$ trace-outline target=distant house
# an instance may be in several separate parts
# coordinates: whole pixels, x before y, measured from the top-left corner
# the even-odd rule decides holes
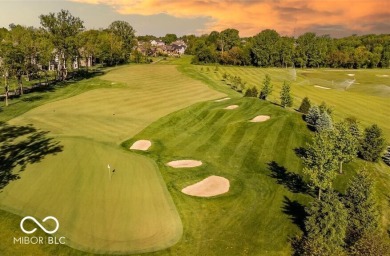
[[[171,44],[172,52],[180,55],[183,55],[186,49],[186,46],[184,45]]]
[[[72,63],[73,70],[74,69],[78,69],[81,67],[90,67],[94,65],[93,60],[93,56],[89,55],[91,56],[83,57],[82,56],[79,60],[79,57],[75,57],[73,62]],[[49,71],[53,71],[57,70],[60,63],[60,57],[56,50],[52,50],[54,51],[52,53],[54,57],[49,63],[48,69]],[[80,52],[83,53],[83,49],[80,49]]]
[[[165,43],[160,39],[156,40],[151,40],[150,42],[152,46],[165,46]]]

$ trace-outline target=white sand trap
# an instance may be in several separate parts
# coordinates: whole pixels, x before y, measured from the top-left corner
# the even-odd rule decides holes
[[[375,75],[378,77],[389,77],[389,75]]]
[[[270,116],[262,115],[260,115],[255,117],[251,120],[249,121],[251,122],[262,122],[266,121],[270,119]]]
[[[321,86],[315,85],[314,86],[314,87],[322,89],[332,89],[330,88]]]
[[[231,105],[225,108],[223,109],[231,110],[235,109],[239,107],[238,105]]]
[[[190,168],[200,166],[202,165],[202,162],[197,160],[175,160],[177,161],[172,161],[167,163],[168,166],[175,168]]]
[[[214,101],[216,102],[220,102],[225,101],[230,99],[232,98],[226,97],[228,98],[224,98],[216,100]]]
[[[139,140],[135,142],[134,142],[132,146],[131,145],[130,149],[135,150],[140,150],[145,151],[149,149],[151,145],[151,141],[147,140]]]
[[[188,195],[202,197],[210,197],[218,195],[223,194],[229,191],[230,185],[230,184],[229,180],[223,177],[217,176],[210,176],[199,182],[192,185],[186,187],[182,189],[182,192]]]
[[[351,76],[355,76],[355,74],[347,74],[347,75],[353,77]]]

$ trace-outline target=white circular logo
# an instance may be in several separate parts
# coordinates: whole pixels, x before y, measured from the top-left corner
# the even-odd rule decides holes
[[[56,218],[52,216],[48,216],[41,221],[44,222],[50,219],[54,221],[56,224],[56,226],[54,230],[50,231],[46,229],[33,217],[31,216],[26,216],[21,220],[20,225],[21,230],[25,233],[28,234],[34,233],[37,229],[38,228],[35,228],[29,231],[25,230],[23,226],[24,222],[28,219],[29,219],[36,223],[44,232],[48,234],[52,234],[56,232],[57,231],[59,227],[59,223],[57,219]]]

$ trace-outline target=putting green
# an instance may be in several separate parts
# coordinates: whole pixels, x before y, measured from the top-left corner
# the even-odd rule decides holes
[[[159,118],[197,102],[219,98],[225,95],[209,88],[201,82],[189,78],[178,72],[175,66],[144,65],[146,66],[133,66],[115,69],[102,78],[118,83],[125,83],[126,87],[119,89],[97,89],[69,98],[40,106],[10,121],[13,126],[31,124],[40,129],[49,131],[63,147],[63,151],[56,155],[46,156],[41,162],[27,166],[26,170],[20,173],[20,180],[10,182],[0,194],[0,207],[23,216],[30,215],[41,218],[51,215],[57,217],[60,223],[60,229],[56,235],[66,237],[68,246],[85,251],[99,253],[136,253],[156,251],[171,246],[179,240],[182,234],[182,223],[156,164],[152,160],[121,149],[118,144],[134,135]],[[110,182],[107,164],[116,170]]]
[[[182,231],[181,222],[164,182],[154,162],[145,157],[129,153],[111,146],[87,140],[62,139],[61,143],[64,147],[64,151],[56,156],[49,156],[45,161],[30,166],[20,179],[9,184],[0,195],[2,206],[11,211],[23,215],[31,215],[42,219],[49,215],[57,218],[61,227],[55,236],[66,236],[67,244],[75,248],[92,252],[103,253],[130,253],[152,251],[165,248],[175,243],[180,239]],[[107,166],[108,162],[115,172],[109,172]]]

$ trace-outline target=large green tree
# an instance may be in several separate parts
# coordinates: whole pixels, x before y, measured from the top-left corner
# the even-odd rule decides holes
[[[358,139],[354,136],[349,128],[348,123],[344,122],[340,122],[335,125],[333,133],[334,133],[334,139],[333,137],[335,148],[335,156],[339,162],[339,172],[342,173],[343,168],[343,164],[351,161],[357,157],[358,147]]]
[[[223,54],[224,50],[225,51],[229,50],[235,46],[238,46],[240,43],[239,30],[229,28],[224,30],[219,34],[219,42],[218,40],[219,48]]]
[[[56,52],[59,63],[58,68],[58,79],[63,80],[67,77],[67,68],[68,60],[77,57],[77,48],[78,44],[77,43],[76,36],[84,29],[83,22],[80,18],[73,16],[68,10],[62,10],[56,14],[54,13],[50,13],[47,15],[40,15],[40,19],[42,27],[50,34],[50,38],[52,42],[56,49]]]
[[[384,139],[382,130],[380,129],[378,125],[374,124],[371,126],[366,128],[364,132],[363,139],[362,139],[359,151],[360,156],[365,160],[375,162],[377,162],[380,158],[385,148],[385,139]]]
[[[267,29],[254,36],[252,40],[252,44],[251,53],[253,66],[254,65],[263,67],[276,66],[280,65],[281,49],[279,48],[288,43],[288,41],[283,44],[279,43],[280,39],[280,35],[274,30]],[[287,49],[284,49],[282,56],[283,62],[288,62],[289,55]]]
[[[313,137],[312,141],[307,148],[306,153],[303,157],[303,161],[304,167],[303,172],[309,177],[310,185],[318,190],[318,199],[321,199],[321,195],[322,191],[332,189],[332,183],[335,178],[337,174],[336,172],[338,164],[337,160],[334,156],[335,148],[332,137],[332,131],[323,131],[321,132],[316,132]]]
[[[324,193],[322,200],[315,200],[308,206],[306,211],[308,216],[305,222],[306,237],[304,239],[302,255],[309,255],[328,256],[339,255],[343,253],[344,240],[346,235],[347,225],[347,212],[343,204],[335,193],[331,191]]]
[[[347,188],[345,198],[345,204],[349,214],[348,223],[348,241],[349,245],[353,245],[357,241],[366,233],[377,232],[380,226],[380,215],[375,190],[375,184],[373,179],[367,170],[360,170],[350,181]]]
[[[130,59],[131,52],[133,47],[135,43],[135,32],[134,28],[127,22],[125,21],[113,21],[109,26],[109,31],[115,35],[121,42],[122,53],[121,54],[124,62],[127,63]]]

